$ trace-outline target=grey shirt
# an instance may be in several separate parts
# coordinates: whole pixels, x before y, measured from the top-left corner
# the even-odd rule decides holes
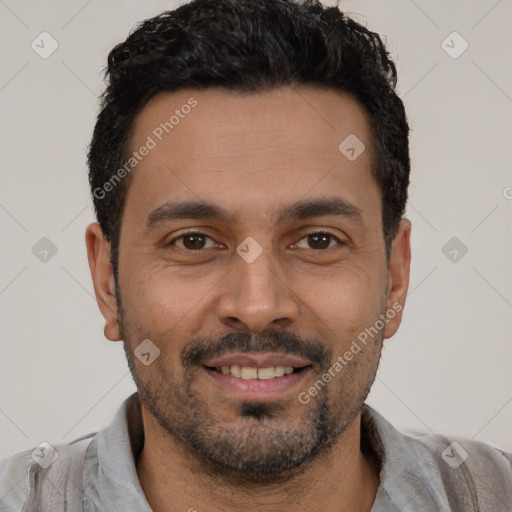
[[[87,435],[67,444],[56,444],[25,451],[0,461],[0,512],[151,512],[137,476],[135,461],[145,441],[138,393],[134,393],[123,402],[109,426],[100,432]],[[362,416],[362,446],[369,444],[381,461],[380,483],[372,512],[457,511],[512,512],[512,455],[486,444],[464,439],[448,439],[442,436],[430,434],[402,434],[371,407],[364,405]]]

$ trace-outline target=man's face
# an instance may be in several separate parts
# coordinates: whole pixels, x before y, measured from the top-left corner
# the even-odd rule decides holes
[[[119,251],[120,331],[143,405],[150,411],[164,433],[218,472],[277,477],[326,452],[357,415],[375,376],[383,338],[393,334],[398,324],[396,318],[360,346],[361,350],[334,372],[336,358],[345,354],[362,331],[379,323],[379,316],[391,308],[382,225],[380,192],[370,172],[371,141],[367,117],[352,97],[330,90],[285,88],[259,94],[241,95],[213,89],[162,94],[152,99],[136,120],[130,146],[132,152],[145,145],[154,146],[133,170],[123,212]],[[151,340],[151,355],[155,345],[161,352],[151,364],[145,366],[133,353],[144,340]],[[341,152],[337,146],[353,133],[367,147],[354,161],[352,151]],[[169,133],[157,128],[179,109],[181,115]],[[190,201],[204,206],[181,216],[175,205]],[[307,392],[330,368],[332,379],[314,392]],[[271,370],[257,370],[276,366],[295,367],[292,374]],[[338,208],[313,207],[308,203],[325,201]],[[212,215],[206,204],[215,206],[224,216]],[[245,367],[240,378],[235,365]]]

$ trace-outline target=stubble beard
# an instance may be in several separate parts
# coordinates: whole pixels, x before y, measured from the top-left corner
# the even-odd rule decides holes
[[[359,391],[346,392],[353,389],[353,376],[342,371],[326,386],[320,389],[307,405],[301,404],[296,397],[266,402],[240,401],[236,403],[236,425],[218,421],[215,412],[210,409],[194,386],[193,372],[183,372],[183,378],[179,380],[171,369],[159,366],[156,361],[139,373],[133,350],[138,344],[135,340],[150,338],[158,347],[165,347],[165,341],[157,336],[142,335],[143,329],[134,329],[128,326],[119,300],[119,326],[124,340],[123,344],[128,364],[142,403],[157,421],[163,433],[171,438],[171,442],[178,443],[186,450],[205,474],[235,485],[244,486],[267,484],[282,484],[293,480],[306,471],[319,458],[327,455],[332,451],[340,437],[358,415],[374,381],[380,359],[383,336],[376,340],[372,350],[373,366],[366,378],[366,385]],[[290,408],[300,408],[293,425],[286,419]],[[320,377],[332,364],[332,356],[319,372]]]

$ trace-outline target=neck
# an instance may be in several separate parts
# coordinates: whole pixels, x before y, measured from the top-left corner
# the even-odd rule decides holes
[[[142,406],[145,443],[137,461],[137,473],[148,502],[154,512],[173,512],[177,510],[221,512],[227,512],[243,510],[249,512],[279,512],[293,508],[305,510],[331,510],[339,512],[370,511],[379,485],[379,462],[375,455],[364,455],[361,450],[361,414],[357,415],[330,452],[318,457],[287,480],[279,483],[241,484],[232,479],[219,476],[205,469],[204,463],[198,460],[184,447],[165,434],[149,412]]]

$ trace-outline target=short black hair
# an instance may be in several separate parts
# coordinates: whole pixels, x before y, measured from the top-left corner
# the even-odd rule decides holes
[[[129,158],[130,135],[136,118],[148,101],[158,93],[194,88],[199,90],[216,87],[240,93],[262,92],[285,86],[319,86],[349,93],[363,108],[371,121],[372,145],[372,174],[381,191],[383,234],[387,257],[406,207],[410,167],[408,135],[409,129],[403,103],[395,91],[397,79],[396,67],[380,36],[348,17],[337,7],[325,7],[317,0],[194,0],[175,9],[139,23],[125,41],[115,46],[109,53],[106,72],[107,86],[101,98],[101,105],[88,154],[89,178],[97,219],[111,248],[111,260],[117,284],[118,250],[124,201],[130,181],[129,176],[120,180],[115,174]],[[104,187],[109,182],[114,186]]]

